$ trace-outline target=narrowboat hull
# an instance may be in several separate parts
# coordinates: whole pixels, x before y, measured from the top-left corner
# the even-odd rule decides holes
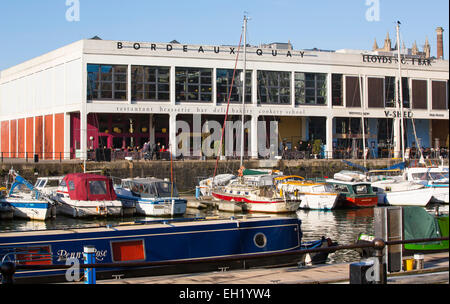
[[[192,266],[185,263],[179,265],[151,267],[118,268],[97,269],[97,278],[111,278],[111,274],[144,275],[159,275],[163,274],[218,270],[221,267],[242,268],[266,265],[293,264],[300,262],[304,259],[304,255],[291,255],[267,258],[262,255],[268,253],[280,253],[298,250],[301,248],[301,221],[296,218],[250,218],[239,220],[233,218],[225,220],[198,220],[186,222],[182,221],[157,221],[157,223],[148,223],[110,227],[18,232],[0,232],[0,259],[14,261],[19,264],[30,264],[65,265],[67,258],[77,258],[82,263],[84,246],[90,245],[95,247],[97,264],[107,263],[109,268],[110,263],[137,262],[187,262],[202,259],[239,258],[232,261],[213,261]],[[19,265],[15,275],[16,281],[33,282],[65,281],[65,270],[21,270]],[[261,259],[244,259],[249,255],[261,255]]]

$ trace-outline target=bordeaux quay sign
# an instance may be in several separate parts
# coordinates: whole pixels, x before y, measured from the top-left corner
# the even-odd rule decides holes
[[[169,44],[161,45],[153,43],[140,43],[138,42],[126,44],[122,42],[117,42],[117,49],[125,49],[144,50],[155,51],[160,50],[168,52],[171,52],[175,50],[181,51],[185,53],[189,52],[193,52],[198,54],[213,53],[218,54],[222,53],[229,54],[237,54],[238,48],[235,46],[211,46],[205,47],[201,45],[199,46],[193,46],[170,43]],[[252,51],[257,55],[260,56],[267,54],[269,54],[274,57],[280,56],[289,57],[298,57],[303,58],[305,55],[305,51],[299,51],[287,50],[282,52],[276,49],[270,49],[258,48]]]

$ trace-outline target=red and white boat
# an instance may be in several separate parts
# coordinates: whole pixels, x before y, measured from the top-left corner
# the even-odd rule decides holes
[[[211,191],[213,198],[217,200],[240,203],[243,203],[243,210],[250,212],[275,213],[287,213],[294,212],[299,208],[300,200],[293,200],[285,196],[282,191],[278,191],[275,186],[273,179],[279,175],[264,174],[260,176],[251,175],[251,178],[247,179],[243,175],[236,179],[231,180],[227,185],[214,187]]]
[[[116,199],[117,197],[113,187],[112,180],[105,176],[86,173],[72,173],[66,175],[61,182],[56,192],[57,194],[55,199],[60,203],[57,206],[57,213],[76,218],[103,216],[122,216],[123,212],[122,206],[122,202]]]

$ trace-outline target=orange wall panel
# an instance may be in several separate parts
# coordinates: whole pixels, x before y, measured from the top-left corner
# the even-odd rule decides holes
[[[17,149],[17,120],[11,120],[10,123],[10,150],[11,152],[10,157],[15,158],[17,157],[17,153],[16,155]]]
[[[27,154],[26,157],[28,158],[32,158],[33,156],[33,149],[34,129],[34,121],[33,117],[30,117],[26,119],[26,150]]]
[[[24,158],[25,156],[25,118],[24,120],[23,118],[18,120],[18,133],[17,137],[18,147],[18,157],[20,158]]]
[[[2,121],[1,124],[1,150],[3,157],[9,157],[9,149],[10,151],[9,144],[9,121]]]
[[[44,143],[44,159],[52,159],[54,158],[53,149],[53,115],[46,115],[44,118],[44,122],[45,126],[44,128],[45,132]]]
[[[54,139],[55,137],[55,151],[56,153],[55,158],[58,159],[61,157],[63,160],[64,158],[64,117],[65,113],[61,113],[59,114],[55,114]]]
[[[38,154],[40,160],[41,158],[42,160],[43,144],[43,117],[41,116],[36,116],[35,119],[35,154]]]

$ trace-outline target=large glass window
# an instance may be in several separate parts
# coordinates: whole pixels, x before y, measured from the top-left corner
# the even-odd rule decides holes
[[[242,103],[242,93],[243,89],[242,76],[243,70],[236,70],[235,77],[231,91],[231,96],[230,93],[230,89],[233,77],[233,69],[217,69],[216,73],[217,87],[217,103],[227,103],[230,95],[230,103]],[[246,71],[245,99],[245,103],[251,103],[252,71]]]
[[[144,66],[131,66],[131,78],[132,100],[137,101],[170,101],[170,67]]]
[[[402,84],[403,102],[403,107],[408,108],[410,107],[410,100],[409,87],[409,83],[408,78],[404,77],[402,77]]]
[[[295,72],[295,100],[296,104],[322,105],[326,105],[327,95],[327,74],[317,73],[299,73]]]
[[[396,86],[395,81],[396,77],[386,76],[385,79],[385,107],[396,107],[396,96],[395,98]],[[410,103],[409,84],[408,78],[402,77],[402,81],[403,103],[403,107],[409,108],[410,107]]]
[[[332,105],[335,106],[343,106],[343,75],[341,74],[332,74]]]
[[[87,100],[103,99],[124,100],[127,100],[127,73],[128,69],[126,65],[108,65],[88,64],[87,67],[88,76],[87,93]]]
[[[395,77],[386,76],[385,79],[385,107],[395,107]]]
[[[257,75],[258,81],[258,101],[262,104],[291,104],[290,92],[291,72],[264,71],[258,71]]]
[[[204,68],[187,68],[177,67],[175,72],[176,76],[176,101],[179,102],[212,102],[212,69]]]

